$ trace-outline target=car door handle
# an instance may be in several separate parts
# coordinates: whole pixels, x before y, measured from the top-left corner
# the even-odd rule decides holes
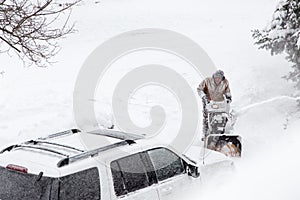
[[[162,191],[164,194],[168,194],[172,193],[173,187],[169,186],[167,187],[162,189]]]

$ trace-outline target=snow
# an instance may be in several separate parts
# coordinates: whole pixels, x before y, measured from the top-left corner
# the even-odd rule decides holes
[[[0,54],[1,63],[0,70],[6,71],[0,78],[0,146],[4,147],[10,144],[47,135],[51,133],[76,127],[73,114],[72,99],[74,86],[79,69],[86,58],[98,45],[117,34],[134,29],[153,27],[174,30],[187,36],[199,43],[212,59],[218,68],[223,69],[231,87],[233,98],[233,107],[238,114],[235,131],[243,137],[243,154],[241,159],[235,159],[237,171],[233,174],[213,174],[198,191],[191,195],[189,199],[231,199],[236,196],[246,199],[299,199],[297,188],[299,177],[299,141],[300,117],[297,93],[292,84],[281,77],[289,72],[291,65],[284,60],[284,56],[271,57],[269,52],[258,50],[251,36],[251,30],[264,27],[272,15],[277,2],[270,0],[251,0],[246,1],[232,0],[227,1],[215,0],[208,1],[200,0],[175,1],[171,0],[160,1],[134,0],[104,0],[96,4],[92,1],[85,1],[82,6],[74,9],[72,19],[76,21],[78,32],[61,41],[62,49],[54,59],[58,62],[48,68],[23,67],[21,61],[5,54]],[[172,65],[176,71],[182,75],[195,90],[201,79],[187,64],[174,56],[151,51],[135,53],[119,60],[112,67],[102,81],[103,85],[110,85],[110,87],[99,87],[94,99],[97,118],[101,125],[110,126],[113,120],[111,113],[111,97],[114,87],[120,78],[129,71],[142,64],[155,63]],[[138,126],[145,127],[151,123],[150,108],[155,105],[162,105],[168,117],[164,127],[167,131],[176,133],[180,125],[181,116],[178,102],[174,96],[165,89],[157,86],[148,86],[137,91],[129,103],[129,112],[132,119]],[[177,135],[160,135],[162,140],[171,141]],[[201,141],[194,141],[198,146]],[[198,107],[201,108],[201,100]]]

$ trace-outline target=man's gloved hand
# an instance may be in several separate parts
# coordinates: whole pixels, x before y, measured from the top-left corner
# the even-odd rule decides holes
[[[207,95],[201,90],[197,90],[199,96],[202,98]]]
[[[225,95],[226,99],[227,104],[228,103],[231,103],[232,101],[232,100],[231,96],[227,95]]]
[[[231,99],[226,99],[226,101],[228,104],[231,103]]]
[[[202,91],[198,91],[199,96],[204,100],[208,101],[207,95]]]

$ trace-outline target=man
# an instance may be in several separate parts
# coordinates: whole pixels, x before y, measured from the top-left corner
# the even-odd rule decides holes
[[[216,101],[223,101],[225,96],[227,102],[229,103],[233,100],[232,99],[230,91],[229,84],[228,80],[225,78],[224,73],[222,70],[218,70],[211,76],[213,77],[208,77],[201,82],[197,89],[199,95],[202,99],[203,103],[203,133],[205,138],[207,136],[208,126],[208,115],[206,109],[206,104],[210,102],[211,100]]]

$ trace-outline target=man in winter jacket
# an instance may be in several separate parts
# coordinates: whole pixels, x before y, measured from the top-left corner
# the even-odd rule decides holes
[[[207,136],[208,124],[208,115],[206,109],[206,104],[212,100],[215,101],[223,101],[225,96],[227,102],[230,103],[232,99],[230,91],[229,84],[228,80],[225,78],[224,73],[222,70],[218,70],[211,76],[213,77],[208,77],[201,82],[197,89],[199,95],[202,99],[203,103],[203,132],[204,136]]]

